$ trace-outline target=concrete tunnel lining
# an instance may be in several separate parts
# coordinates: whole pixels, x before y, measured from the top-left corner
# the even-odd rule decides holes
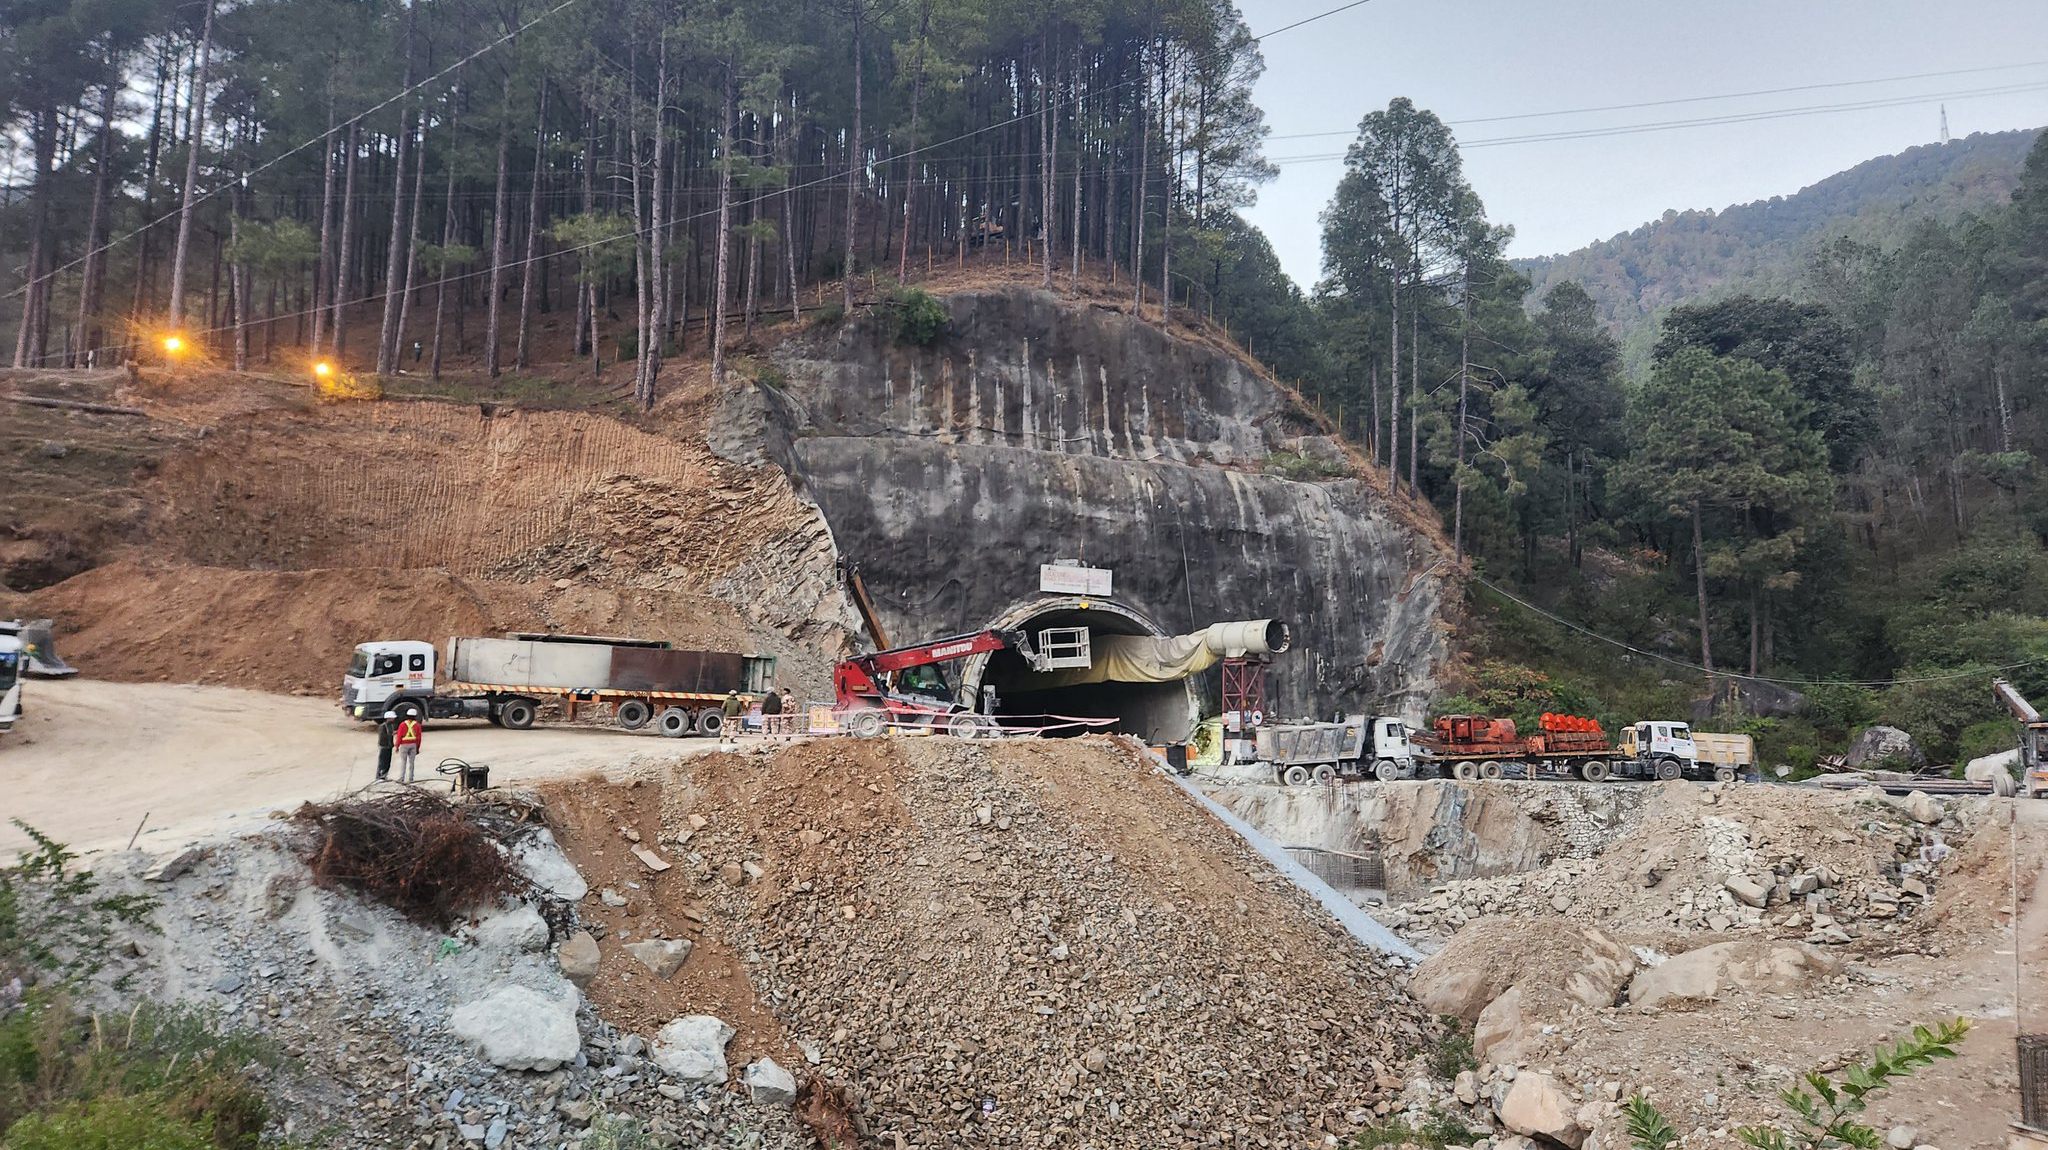
[[[962,669],[961,700],[978,700],[984,683],[997,687],[997,716],[1060,714],[1081,717],[1118,719],[1115,729],[1154,744],[1188,741],[1201,715],[1194,678],[1165,683],[1101,683],[1033,691],[1029,684],[1034,675],[1018,654],[1006,651],[972,656]],[[1164,638],[1172,634],[1135,608],[1112,601],[1078,596],[1039,596],[1015,604],[989,623],[989,627],[1021,630],[1034,637],[1043,628],[1087,626],[1091,632]]]

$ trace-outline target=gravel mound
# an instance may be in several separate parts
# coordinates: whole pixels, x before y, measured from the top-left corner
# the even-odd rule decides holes
[[[1297,1146],[1349,1131],[1392,1106],[1404,1083],[1394,1068],[1420,1047],[1431,1025],[1379,956],[1344,937],[1325,915],[1127,748],[1106,739],[987,744],[939,739],[799,744],[769,753],[700,757],[664,788],[662,838],[684,852],[711,931],[725,937],[805,1058],[798,1072],[842,1083],[871,1133],[902,1135],[902,1146],[953,1146],[968,1138],[997,1145],[1135,1147],[1204,1142]]]

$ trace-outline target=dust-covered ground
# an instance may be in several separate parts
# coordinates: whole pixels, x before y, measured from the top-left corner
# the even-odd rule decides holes
[[[0,806],[0,859],[28,845],[14,818],[82,852],[122,847],[140,825],[137,847],[153,850],[269,821],[271,812],[353,791],[373,780],[377,752],[374,727],[345,719],[335,698],[295,698],[227,688],[73,680],[28,682],[22,721],[0,739],[0,771],[7,780]],[[521,732],[472,721],[429,723],[420,760],[422,775],[446,783],[432,768],[447,756],[490,766],[493,783],[505,784],[630,764],[646,757],[669,759],[715,746],[710,740],[675,740],[599,726],[542,725]]]
[[[1375,915],[1431,954],[1410,984],[1422,1004],[1473,1025],[1476,1058],[1468,1076],[1412,1083],[1406,1114],[1446,1114],[1497,1140],[1539,1133],[1599,1150],[1624,1146],[1615,1102],[1641,1090],[1665,1110],[1690,1147],[1733,1145],[1736,1126],[1787,1117],[1777,1093],[1808,1069],[1836,1070],[1918,1026],[1965,1016],[1974,1025],[1956,1061],[1942,1061],[1876,1098],[1868,1118],[1880,1131],[1944,1150],[2000,1144],[2019,1107],[2013,1036],[2048,1029],[2048,824],[2048,804],[1987,798],[1888,797],[1874,789],[1847,794],[1780,785],[1443,783],[1425,782],[1317,789],[1223,787],[1222,799],[1285,838],[1337,850],[1384,849],[1388,876],[1459,875],[1408,882]]]

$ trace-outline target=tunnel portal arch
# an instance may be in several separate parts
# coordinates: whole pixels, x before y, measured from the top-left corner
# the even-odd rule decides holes
[[[961,700],[979,710],[983,686],[994,686],[997,698],[996,716],[1055,715],[1119,720],[1113,729],[1155,744],[1189,742],[1201,715],[1195,678],[1163,683],[1102,683],[1034,690],[1034,673],[1017,652],[1001,651],[971,656],[962,668]],[[1024,631],[1036,641],[1037,631],[1055,627],[1087,627],[1093,633],[1166,637],[1172,634],[1135,607],[1115,601],[1082,596],[1040,595],[1016,602],[989,622],[988,627]]]

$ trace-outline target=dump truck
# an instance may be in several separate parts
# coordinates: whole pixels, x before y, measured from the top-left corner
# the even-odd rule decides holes
[[[1691,734],[1696,750],[1696,774],[1701,777],[1710,777],[1719,782],[1731,782],[1753,769],[1755,762],[1755,747],[1753,738],[1749,735],[1696,732]],[[1631,742],[1629,734],[1625,732],[1622,746],[1627,751]]]
[[[1407,723],[1399,717],[1352,714],[1331,722],[1283,723],[1258,728],[1255,737],[1258,760],[1272,766],[1275,781],[1284,785],[1329,784],[1340,778],[1374,777],[1380,781],[1414,778],[1421,758],[1418,747],[1409,739]]]
[[[1623,744],[1614,745],[1598,721],[1578,716],[1546,713],[1540,717],[1536,735],[1521,735],[1514,720],[1454,714],[1437,718],[1430,732],[1416,741],[1429,756],[1449,766],[1448,775],[1462,780],[1505,778],[1508,766],[1517,766],[1525,777],[1574,777],[1597,783],[1613,777],[1675,780],[1697,770],[1697,752],[1686,724],[1666,721],[1644,721],[1625,729]]]
[[[390,710],[416,709],[427,719],[481,718],[510,729],[526,729],[536,721],[543,700],[558,700],[569,719],[583,706],[610,706],[617,726],[632,731],[653,724],[663,736],[719,735],[724,727],[721,705],[729,691],[739,691],[750,705],[774,686],[774,657],[676,648],[668,641],[557,634],[513,633],[504,638],[450,638],[443,654],[424,641],[394,640],[358,644],[343,680],[341,707],[353,718],[371,722]]]

